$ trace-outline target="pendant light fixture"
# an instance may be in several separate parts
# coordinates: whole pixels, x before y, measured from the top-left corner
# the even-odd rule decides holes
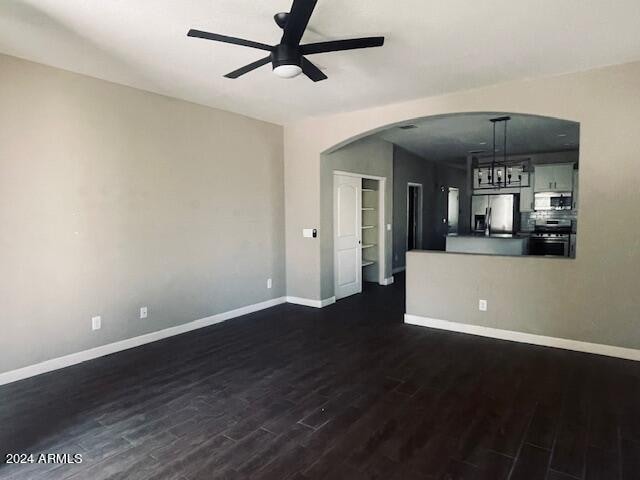
[[[529,175],[531,158],[515,159],[509,159],[508,138],[508,123],[513,118],[507,115],[489,119],[492,124],[493,141],[493,145],[490,157],[483,159],[476,157],[471,157],[477,167],[475,168],[476,176],[475,184],[478,189],[522,188],[529,186]],[[498,143],[498,135],[500,135],[499,127],[502,127],[502,151],[500,151]]]
[[[507,164],[507,128],[508,122],[512,118],[509,116],[502,116],[496,118],[490,119],[493,125],[493,141],[492,160],[490,173],[488,175],[488,183],[497,188],[505,187],[511,183],[512,174],[511,169]],[[504,126],[503,133],[503,161],[501,162],[497,160],[497,147],[496,142],[497,124],[501,122]]]

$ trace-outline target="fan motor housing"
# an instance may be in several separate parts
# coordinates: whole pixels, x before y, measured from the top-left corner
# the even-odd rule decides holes
[[[286,65],[294,65],[301,66],[301,62],[302,58],[301,54],[298,48],[283,44],[280,44],[275,47],[271,54],[272,65],[274,69],[279,66]]]

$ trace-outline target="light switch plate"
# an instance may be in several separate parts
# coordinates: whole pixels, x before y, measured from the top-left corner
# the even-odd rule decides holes
[[[480,311],[487,311],[488,305],[488,304],[487,300],[481,299],[479,301],[478,307]]]
[[[139,318],[142,319],[144,319],[148,317],[148,308],[146,307],[141,307],[140,310]]]
[[[91,318],[92,322],[92,330],[97,330],[101,329],[101,317],[99,316],[95,316]]]
[[[267,288],[270,289],[272,288],[272,280],[273,279],[269,278],[267,280]]]

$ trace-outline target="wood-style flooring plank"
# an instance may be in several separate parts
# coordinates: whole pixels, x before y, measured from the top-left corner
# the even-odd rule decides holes
[[[0,465],[0,480],[125,480],[270,480],[374,480],[523,480],[638,480],[640,471],[640,363],[403,325],[404,301],[403,274],[389,288],[367,284],[363,293],[322,309],[282,305],[216,325],[0,387],[0,452],[83,454],[82,464],[50,464]]]

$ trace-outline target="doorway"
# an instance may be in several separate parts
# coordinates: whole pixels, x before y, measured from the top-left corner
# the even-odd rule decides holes
[[[422,184],[409,182],[407,188],[407,251],[418,249],[422,249],[422,236],[423,200]]]

